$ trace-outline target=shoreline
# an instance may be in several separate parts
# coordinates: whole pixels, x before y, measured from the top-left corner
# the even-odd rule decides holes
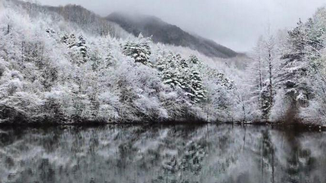
[[[294,129],[298,131],[298,132],[303,131],[317,131],[322,132],[326,131],[326,126],[319,125],[313,124],[291,123],[291,124],[284,122],[216,122],[194,121],[190,122],[182,121],[163,121],[159,122],[85,122],[63,123],[36,122],[28,123],[20,123],[8,122],[0,123],[0,129],[7,128],[40,128],[63,127],[90,127],[92,128],[108,126],[112,125],[117,126],[142,126],[151,127],[164,126],[162,127],[169,126],[188,126],[190,127],[195,126],[218,125],[227,125],[247,127],[271,127],[272,129],[285,130],[289,129],[293,130]]]

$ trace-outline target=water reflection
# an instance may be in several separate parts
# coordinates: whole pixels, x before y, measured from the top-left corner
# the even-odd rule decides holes
[[[215,182],[224,183],[249,183],[253,182],[266,183],[300,183],[322,183],[326,182],[326,161],[325,150],[326,134],[317,132],[305,132],[295,133],[294,129],[280,130],[274,130],[269,127],[245,127],[226,125],[186,126],[113,126],[100,127],[98,128],[62,127],[56,127],[44,129],[29,128],[24,130],[20,129],[0,129],[0,182],[54,182],[103,183],[107,182],[114,183],[130,182],[139,183],[147,182],[160,183],[174,182],[195,183]]]

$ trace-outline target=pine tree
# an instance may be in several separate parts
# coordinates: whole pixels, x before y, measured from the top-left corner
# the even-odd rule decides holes
[[[174,88],[177,86],[182,85],[180,81],[179,83],[180,78],[182,80],[180,76],[178,67],[177,67],[179,62],[180,64],[181,56],[179,55],[175,55],[172,53],[170,53],[166,55],[164,54],[162,58],[158,60],[156,64],[156,68],[162,73],[160,74],[164,84],[170,85],[173,89]]]
[[[320,65],[319,60],[321,56],[321,51],[324,47],[324,40],[325,30],[326,28],[320,28],[314,20],[310,18],[306,24],[307,44],[305,50],[306,48],[306,52],[307,58],[310,62],[314,70],[316,70],[319,65]]]
[[[185,95],[189,97],[189,98],[193,103],[197,103],[202,101],[206,99],[205,90],[202,83],[202,79],[199,72],[198,67],[199,61],[197,57],[191,56],[188,60],[182,59],[180,55],[174,55],[171,53],[164,58],[161,58],[156,64],[156,66],[161,73],[162,78],[164,84],[169,84],[172,88],[179,87],[185,91]]]
[[[292,30],[288,32],[288,40],[290,47],[287,54],[286,52],[282,57],[283,62],[280,66],[280,70],[277,76],[277,80],[279,87],[284,89],[287,97],[291,102],[290,110],[288,109],[292,116],[291,118],[296,119],[301,107],[306,107],[309,105],[309,101],[314,97],[313,90],[310,83],[313,78],[314,64],[316,59],[320,58],[320,51],[323,47],[322,42],[323,31],[314,28],[316,23],[310,18],[306,24],[299,21],[297,27]]]
[[[138,42],[128,42],[124,45],[123,49],[123,53],[128,56],[132,57],[135,61],[146,65],[147,64],[149,64],[149,59],[151,54],[151,50],[149,45],[150,39],[148,38],[142,38],[144,37],[140,34],[138,38]]]
[[[87,54],[87,48],[85,38],[84,40],[83,36],[79,36],[78,39],[77,45],[75,45],[79,48],[80,52],[81,53],[84,60],[84,62],[86,62]]]
[[[206,99],[205,92],[206,94],[206,92],[202,84],[202,80],[200,75],[198,71],[196,70],[192,70],[190,77],[191,94],[190,94],[192,101],[197,102],[195,103],[200,102]]]
[[[82,35],[80,35],[77,39],[76,36],[73,34],[69,35],[71,36],[65,35],[61,38],[61,42],[67,45],[70,50],[71,48],[70,54],[72,58],[72,62],[78,64],[76,65],[80,65],[86,63],[88,59],[88,48],[86,42],[86,41]]]
[[[288,40],[291,46],[289,53],[285,54],[283,57],[283,59],[288,59],[292,61],[295,60],[302,60],[305,54],[305,48],[307,41],[306,43],[307,38],[306,31],[305,27],[303,23],[300,18],[298,24],[297,22],[297,27],[295,27],[292,31],[288,31]]]

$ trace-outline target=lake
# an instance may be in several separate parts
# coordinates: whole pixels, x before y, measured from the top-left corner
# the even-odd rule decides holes
[[[269,126],[206,125],[106,125],[108,126],[90,127],[67,126],[40,128],[14,128],[10,127],[0,128],[0,183],[7,183],[15,182],[64,183],[76,182],[81,183],[166,183],[170,182],[181,183],[209,183],[213,182],[224,183],[319,183],[326,183],[326,133],[317,131],[302,130],[294,128],[277,128]]]

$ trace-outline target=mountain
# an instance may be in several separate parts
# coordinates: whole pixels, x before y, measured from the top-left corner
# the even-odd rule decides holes
[[[67,6],[52,7],[48,6],[47,8],[51,11],[58,13],[60,15],[67,21],[75,23],[80,26],[81,26],[82,29],[92,33],[103,35],[107,35],[112,29],[113,31],[112,25],[101,18],[101,17],[86,9],[81,6],[75,5],[65,5]]]
[[[140,15],[121,13],[113,13],[106,17],[106,19],[119,25],[128,32],[136,36],[138,36],[141,32],[143,36],[148,37],[152,36],[152,40],[157,43],[169,44],[173,45],[178,46],[188,47],[192,49],[200,52],[207,56],[212,57],[229,58],[237,56],[236,52],[228,48],[218,44],[211,40],[196,36],[189,33],[174,25],[169,24],[154,16]]]
[[[237,56],[239,54],[232,50],[216,43],[215,42],[186,32],[174,25],[169,24],[154,16],[140,15],[134,15],[122,13],[113,13],[107,17],[103,18],[79,5],[69,5],[56,7],[50,6],[41,6],[37,4],[15,0],[9,0],[24,8],[31,17],[38,17],[41,12],[45,12],[50,13],[54,16],[58,15],[64,19],[64,20],[73,24],[75,28],[78,27],[84,31],[91,34],[100,36],[109,34],[113,37],[122,38],[128,37],[129,33],[137,36],[141,33],[146,37],[152,36],[153,41],[156,43],[160,43],[186,47],[200,52],[207,56],[212,57],[229,58]]]
[[[238,103],[234,86],[234,82],[218,70],[228,67],[224,63],[205,57],[190,55],[184,55],[174,51],[175,48],[157,46],[147,38],[131,37],[127,39],[105,36],[99,36],[96,26],[102,24],[98,16],[79,6],[71,5],[63,7],[54,8],[11,0],[5,0],[4,7],[0,14],[0,124],[11,124],[52,123],[67,124],[76,123],[143,122],[158,122],[169,121],[173,122],[212,121],[231,121],[229,113],[233,114],[233,109],[240,111],[235,107],[230,106]],[[105,24],[110,23],[103,19]]]
[[[121,38],[127,37],[128,33],[115,23],[108,21],[104,19],[100,16],[90,11],[83,7],[78,5],[74,5],[70,4],[65,6],[44,6],[34,3],[26,2],[18,0],[9,0],[13,3],[24,9],[30,16],[35,18],[39,17],[42,13],[46,13],[57,19],[58,23],[62,19],[67,22],[71,23],[74,29],[81,29],[87,33],[94,35],[102,36],[110,34],[112,37],[116,37]]]

